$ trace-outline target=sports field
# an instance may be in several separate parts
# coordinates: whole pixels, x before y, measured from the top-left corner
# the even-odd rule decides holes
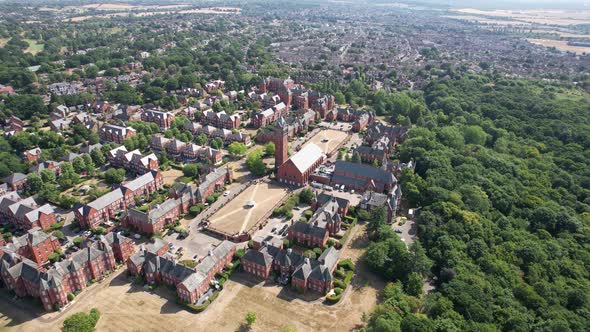
[[[210,228],[232,235],[248,231],[262,217],[273,208],[281,199],[287,195],[287,191],[282,187],[263,182],[251,185],[208,219],[211,223]],[[254,201],[254,207],[246,207],[247,202]]]

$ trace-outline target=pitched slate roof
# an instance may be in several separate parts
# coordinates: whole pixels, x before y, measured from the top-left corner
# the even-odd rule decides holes
[[[316,226],[315,225],[302,222],[295,222],[291,227],[291,228],[294,232],[306,234],[316,238],[321,238],[323,239],[328,231],[324,228]]]
[[[325,229],[328,223],[337,223],[341,222],[340,214],[338,212],[338,203],[334,200],[330,200],[316,211],[308,223],[316,225]]]
[[[101,143],[95,143],[97,144],[87,145],[85,146],[80,149],[80,152],[85,153],[89,153],[93,151],[94,150],[99,149],[103,146],[102,145]]]
[[[353,174],[359,174],[365,177],[371,178],[385,183],[395,184],[397,181],[395,177],[392,173],[386,171],[369,165],[350,162],[339,160],[335,164],[335,173],[342,172]]]
[[[157,176],[157,172],[155,171],[150,171],[123,185],[126,188],[130,189],[131,191],[135,191],[146,185],[155,181],[155,177]]]
[[[104,237],[110,247],[114,244],[120,244],[132,241],[131,239],[122,235],[120,235],[115,232],[109,232],[111,233],[107,233]]]
[[[363,203],[366,204],[370,206],[382,206],[386,203],[388,198],[387,195],[381,193],[377,193],[372,191],[367,191],[363,196]]]
[[[335,199],[337,204],[338,204],[338,207],[342,209],[349,205],[349,200],[346,199],[341,197],[337,197],[333,195],[323,192],[318,195],[317,194],[316,200],[320,206],[322,206],[333,199]]]
[[[318,259],[319,260],[317,261],[326,266],[331,270],[334,266],[338,260],[340,253],[341,252],[334,247],[329,247],[322,253]]]
[[[249,250],[243,255],[242,259],[249,261],[266,268],[270,267],[272,265],[273,257],[267,252],[269,251],[265,249],[266,247],[259,250]]]
[[[206,276],[201,273],[201,272],[195,272],[197,273],[192,273],[181,282],[182,285],[190,292],[192,292],[197,288],[205,281],[206,277]]]
[[[95,209],[99,211],[108,206],[114,202],[123,198],[124,196],[122,188],[118,188],[106,194],[87,204],[82,207],[78,210],[84,215],[88,213],[88,210],[84,207],[89,207]]]
[[[357,152],[362,155],[373,155],[379,157],[384,157],[386,152],[382,149],[372,147],[364,146],[360,146],[356,148],[356,152]]]
[[[297,279],[304,280],[308,278],[312,271],[312,265],[309,259],[310,258],[304,258],[304,263],[297,267],[292,276],[292,277]]]
[[[22,181],[26,180],[27,176],[25,174],[19,173],[12,173],[12,174],[4,178],[2,181],[11,185],[12,185],[21,181]]]
[[[276,255],[276,260],[280,266],[285,267],[299,266],[299,265],[303,263],[305,257],[295,252],[291,249],[290,248],[286,250],[280,250]]]

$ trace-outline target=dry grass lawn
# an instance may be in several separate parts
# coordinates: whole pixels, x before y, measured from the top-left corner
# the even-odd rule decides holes
[[[180,170],[170,168],[169,170],[162,172],[162,173],[164,180],[164,184],[167,184],[172,185],[178,178],[183,176],[184,175],[182,171]]]
[[[244,322],[246,312],[256,312],[257,320],[253,327],[252,331],[279,331],[286,327],[294,327],[298,331],[349,331],[360,325],[363,312],[369,312],[376,303],[379,290],[383,288],[383,283],[372,274],[361,264],[357,263],[357,273],[340,303],[329,307],[318,301],[310,303],[284,296],[277,296],[277,287],[252,286],[249,278],[240,272],[231,280],[227,282],[224,290],[211,306],[204,313],[196,314],[188,312],[174,302],[173,292],[163,287],[158,288],[155,293],[151,293],[129,283],[123,269],[105,281],[92,287],[78,296],[75,303],[63,313],[46,314],[39,318],[29,316],[26,311],[15,308],[5,299],[0,300],[0,326],[0,330],[13,331],[58,331],[64,319],[75,312],[83,311],[87,312],[94,307],[100,309],[101,315],[96,331],[237,331]],[[348,244],[343,250],[341,257],[358,260],[366,243],[363,226],[358,226],[354,231]]]
[[[220,230],[229,234],[234,234],[248,231],[257,221],[274,207],[287,193],[284,188],[268,183],[263,182],[250,186],[209,218],[212,224],[212,228]],[[246,202],[251,200],[255,202],[254,208],[245,208]]]
[[[342,131],[331,129],[324,129],[317,133],[316,135],[306,142],[304,146],[313,143],[320,147],[324,154],[328,154],[333,153],[340,143],[341,144],[345,139],[348,135],[347,133]]]

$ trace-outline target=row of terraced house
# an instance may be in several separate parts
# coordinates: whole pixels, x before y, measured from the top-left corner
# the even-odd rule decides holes
[[[124,263],[134,252],[133,243],[130,239],[111,233],[97,241],[86,243],[86,247],[72,255],[68,258],[46,269],[9,246],[0,247],[0,276],[5,287],[15,292],[17,296],[22,297],[29,296],[40,299],[45,310],[49,311],[61,308],[69,303],[68,294],[72,294],[82,290],[94,281],[105,277],[116,269],[116,260]]]
[[[187,213],[191,206],[201,203],[205,203],[206,198],[215,192],[223,189],[226,183],[232,181],[232,170],[225,168],[218,168],[202,178],[201,183],[197,186],[181,183],[176,183],[169,191],[169,199],[162,203],[152,207],[149,211],[144,212],[137,209],[129,209],[122,220],[122,226],[136,229],[144,233],[151,234],[162,231],[166,225],[173,224],[180,215]]]
[[[128,152],[125,146],[120,146],[109,151],[106,158],[112,167],[120,167],[135,173],[138,174],[144,174],[153,171],[157,171],[159,167],[159,162],[156,155],[152,153],[144,156],[138,149]]]
[[[210,251],[208,255],[199,262],[195,268],[190,268],[177,262],[174,256],[167,254],[165,250],[155,251],[143,249],[127,260],[128,271],[134,275],[142,275],[149,284],[163,284],[176,287],[177,294],[181,301],[193,304],[200,298],[210,289],[216,273],[220,272],[231,263],[234,253],[235,255],[236,247],[231,241],[222,241],[217,247]]]
[[[154,123],[158,125],[161,130],[166,130],[170,128],[174,119],[174,113],[168,112],[153,108],[148,108],[150,109],[145,109],[140,112],[141,121]]]
[[[197,135],[204,134],[209,138],[219,138],[223,139],[226,144],[230,144],[233,142],[238,142],[243,143],[247,146],[251,144],[251,140],[249,135],[242,132],[236,132],[223,128],[218,128],[213,126],[207,125],[203,125],[199,123],[187,121],[184,126],[186,130],[190,131],[193,135]]]
[[[317,260],[312,260],[291,249],[285,249],[264,243],[261,248],[248,250],[241,259],[241,265],[243,270],[247,273],[254,276],[259,279],[268,279],[273,271],[277,275],[281,284],[286,284],[290,283],[293,288],[301,292],[305,292],[309,290],[322,294],[326,294],[333,286],[333,273],[336,267],[339,258],[340,252],[333,247],[327,248],[320,256]]]
[[[169,156],[186,162],[195,161],[205,161],[213,165],[221,164],[223,155],[222,151],[209,147],[197,145],[193,143],[186,143],[176,139],[171,139],[167,138],[162,135],[153,135],[150,146],[153,150],[159,152],[166,151]]]
[[[53,206],[49,204],[45,204],[39,205],[33,197],[23,198],[15,191],[6,191],[0,198],[0,216],[3,220],[8,222],[20,229],[28,230],[37,227],[43,229],[47,229],[56,222],[56,214]]]
[[[163,187],[163,177],[161,173],[154,171],[150,171],[102,196],[87,204],[77,204],[74,208],[74,215],[82,227],[87,228],[93,228],[102,223],[105,223],[116,217],[119,213],[123,212],[130,207],[135,206],[135,198],[146,197]]]
[[[230,115],[223,111],[217,113],[210,109],[203,111],[200,121],[203,125],[210,125],[221,128],[228,129],[237,129],[240,125],[241,121],[240,116],[236,114]]]

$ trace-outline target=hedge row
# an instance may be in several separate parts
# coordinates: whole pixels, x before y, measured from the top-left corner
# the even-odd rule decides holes
[[[354,271],[355,267],[355,266],[351,259],[348,258],[348,259],[341,260],[338,264],[338,268],[342,268],[349,271]]]
[[[199,313],[205,310],[218,296],[220,292],[221,291],[215,291],[209,298],[206,302],[201,305],[197,305],[185,302],[178,300],[177,302],[182,305],[189,309],[191,311],[197,313]]]

